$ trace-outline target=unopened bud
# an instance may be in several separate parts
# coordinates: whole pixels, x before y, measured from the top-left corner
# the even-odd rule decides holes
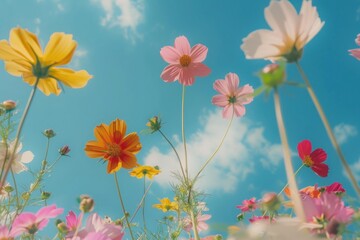
[[[4,107],[6,111],[11,111],[15,109],[16,107],[16,102],[12,100],[7,100],[2,102],[2,106]]]
[[[21,196],[25,201],[29,199],[30,195],[30,193],[28,192],[24,192],[24,194],[23,192]]]
[[[5,185],[3,189],[8,193],[10,193],[14,191],[14,188],[12,186],[8,185],[6,187]]]
[[[65,234],[69,232],[67,231],[69,231],[67,226],[66,223],[65,223],[60,220],[59,220],[56,222],[56,226],[59,232]]]
[[[285,64],[281,64],[281,65],[274,63],[266,66],[265,66],[259,74],[260,77],[264,85],[271,87],[275,87],[282,84],[285,80],[286,76],[285,69]]]
[[[281,202],[277,194],[273,192],[271,192],[263,195],[262,201],[262,205],[265,211],[266,210],[271,212],[273,211],[277,211],[281,206]]]
[[[85,213],[90,212],[94,209],[94,201],[90,196],[86,195],[81,195],[80,198],[80,204],[79,208],[81,211]]]
[[[51,138],[55,136],[57,134],[51,129],[46,129],[45,131],[44,129],[43,135],[47,137],[47,138]]]
[[[242,221],[244,219],[245,215],[244,213],[241,213],[237,215],[237,219],[238,221]]]
[[[161,126],[161,121],[159,117],[157,116],[152,117],[154,118],[149,119],[149,121],[146,125],[151,131],[151,133],[153,133],[159,130],[160,130]]]
[[[60,155],[64,156],[65,155],[66,156],[70,151],[71,150],[68,145],[66,145],[61,148],[59,150]]]
[[[51,194],[52,193],[43,191],[42,193],[41,191],[41,198],[42,200],[46,200],[50,198]]]

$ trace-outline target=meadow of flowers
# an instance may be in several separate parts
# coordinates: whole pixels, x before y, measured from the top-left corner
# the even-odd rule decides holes
[[[21,27],[11,29],[7,40],[0,40],[0,59],[4,62],[5,71],[22,79],[32,89],[28,101],[23,111],[18,111],[16,99],[10,100],[4,99],[0,105],[0,132],[1,136],[0,151],[0,240],[23,239],[79,239],[96,240],[145,239],[302,239],[360,239],[359,223],[360,217],[359,205],[360,187],[343,153],[317,95],[311,84],[311,74],[307,74],[300,63],[307,44],[320,33],[324,24],[311,0],[303,0],[299,11],[287,0],[271,0],[265,11],[265,18],[271,29],[255,30],[243,39],[240,48],[248,59],[264,59],[264,68],[257,73],[263,85],[256,89],[238,76],[235,70],[214,81],[213,88],[216,93],[210,101],[222,111],[222,116],[228,124],[216,149],[209,149],[209,159],[203,159],[201,167],[191,174],[185,132],[185,90],[193,85],[197,79],[211,74],[211,69],[204,63],[207,57],[208,49],[204,44],[190,44],[191,36],[179,36],[170,44],[160,49],[159,61],[163,60],[165,67],[159,75],[161,79],[169,84],[178,84],[182,89],[181,114],[182,155],[178,152],[171,138],[166,135],[164,120],[158,115],[149,117],[145,130],[130,133],[127,128],[129,123],[119,117],[110,122],[100,122],[92,129],[94,136],[83,146],[86,156],[104,163],[106,173],[113,176],[122,212],[114,219],[96,213],[101,206],[94,207],[96,200],[85,193],[79,192],[78,209],[64,209],[61,202],[52,202],[51,193],[43,190],[48,175],[53,172],[60,159],[68,157],[72,148],[66,145],[58,149],[58,157],[54,160],[48,159],[50,141],[57,137],[53,129],[45,129],[43,134],[47,141],[44,158],[32,174],[32,182],[19,183],[18,176],[30,171],[27,165],[35,158],[31,151],[23,151],[21,141],[23,129],[28,127],[27,118],[37,94],[58,95],[66,88],[84,88],[90,79],[97,80],[91,74],[91,70],[75,70],[63,66],[70,63],[76,51],[77,43],[71,34],[56,32],[52,34],[46,46],[42,47],[37,35]],[[234,207],[234,224],[226,227],[227,234],[217,234],[207,235],[209,227],[207,222],[212,216],[206,204],[206,190],[198,187],[198,179],[205,174],[207,167],[212,164],[219,150],[226,147],[224,143],[235,118],[246,118],[246,109],[251,107],[252,101],[262,93],[273,97],[276,120],[282,146],[283,158],[287,180],[283,188],[255,196],[249,196]],[[330,141],[348,178],[341,178],[337,181],[323,187],[315,183],[311,186],[301,187],[296,178],[304,171],[311,171],[320,178],[327,178],[329,171],[326,151],[320,146],[311,143],[311,136],[299,142],[296,147],[297,157],[291,153],[279,92],[279,88],[285,84],[303,88],[308,94],[318,113],[314,118],[320,118]],[[157,202],[146,201],[154,180],[162,171],[160,167],[140,164],[136,155],[143,149],[139,134],[159,135],[173,151],[173,157],[177,162],[177,171],[174,175],[171,196],[165,196]],[[136,178],[142,181],[142,197],[137,204],[136,210],[132,213],[126,206],[126,198],[130,195],[120,189],[118,172],[127,171],[129,178]],[[287,67],[290,63],[296,66],[303,83],[295,83],[287,80]],[[154,224],[145,210],[150,207],[163,211],[164,217],[156,221],[157,228],[153,228]],[[349,181],[356,194],[351,202],[341,181]],[[360,60],[360,48],[349,50],[350,58],[354,57],[354,61]],[[43,236],[42,231],[53,228],[53,236]],[[294,161],[301,161],[302,165],[298,169],[294,168]],[[360,47],[360,33],[355,39],[355,43]],[[18,186],[26,185],[25,189]]]

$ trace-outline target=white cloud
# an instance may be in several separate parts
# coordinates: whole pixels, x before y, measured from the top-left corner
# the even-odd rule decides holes
[[[354,162],[356,163],[350,164],[350,168],[352,171],[356,180],[359,181],[360,181],[360,159],[359,157],[358,161]],[[346,172],[344,169],[343,172],[344,176],[348,177],[347,176]]]
[[[106,26],[111,28],[114,27],[120,27],[123,31],[126,38],[135,41],[136,38],[141,38],[140,34],[136,31],[139,24],[143,21],[144,17],[144,0],[93,0],[93,2],[100,4],[101,8],[105,11],[105,16],[101,20],[101,25]]]
[[[232,192],[237,189],[237,184],[245,179],[250,173],[254,172],[255,166],[261,166],[258,161],[265,160],[272,165],[277,165],[281,159],[281,148],[279,144],[272,144],[263,136],[263,127],[256,126],[245,118],[241,119],[235,118],[222,147],[213,160],[207,167],[198,181],[198,188],[204,189],[208,192],[220,191],[225,192]],[[227,127],[228,121],[222,119],[220,110],[214,112],[210,112],[200,119],[201,125],[204,127],[193,134],[187,137],[188,162],[191,176],[195,175],[204,163],[211,155],[215,150],[220,142]],[[163,187],[170,187],[169,183],[174,182],[173,173],[179,173],[180,169],[179,164],[174,153],[170,150],[163,152],[157,147],[152,147],[149,152],[145,157],[145,164],[150,165],[158,165],[163,172],[159,175],[153,179]],[[173,143],[181,158],[184,154],[182,141],[174,141]],[[174,137],[179,139],[179,136]]]
[[[38,35],[40,34],[40,29],[41,19],[39,18],[35,18],[34,22],[35,26],[35,34]]]
[[[348,124],[340,123],[334,127],[334,133],[337,140],[339,144],[343,144],[344,143],[351,137],[353,137],[357,135],[357,128],[354,126]]]
[[[81,59],[82,59],[88,55],[88,51],[86,49],[80,48],[78,47],[75,51],[74,55],[70,64],[71,67],[75,68],[75,69],[80,67],[81,65]]]

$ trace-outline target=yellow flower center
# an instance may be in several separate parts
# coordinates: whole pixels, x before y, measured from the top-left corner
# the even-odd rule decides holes
[[[183,67],[188,67],[191,62],[191,57],[187,55],[183,55],[180,59],[180,65]]]
[[[114,157],[119,156],[121,151],[120,148],[120,146],[116,144],[109,144],[108,147],[108,152],[109,156]]]
[[[307,154],[304,158],[304,160],[303,160],[305,165],[309,167],[311,167],[314,163],[310,156],[308,155]]]

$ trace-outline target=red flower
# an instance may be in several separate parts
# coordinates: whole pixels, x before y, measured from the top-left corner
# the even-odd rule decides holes
[[[322,149],[318,148],[313,151],[312,150],[312,146],[310,141],[308,140],[303,140],[303,141],[299,143],[297,147],[299,156],[302,160],[304,165],[311,168],[315,173],[322,177],[326,177],[328,174],[329,169],[328,165],[322,163],[326,160],[327,156],[326,152]]]

